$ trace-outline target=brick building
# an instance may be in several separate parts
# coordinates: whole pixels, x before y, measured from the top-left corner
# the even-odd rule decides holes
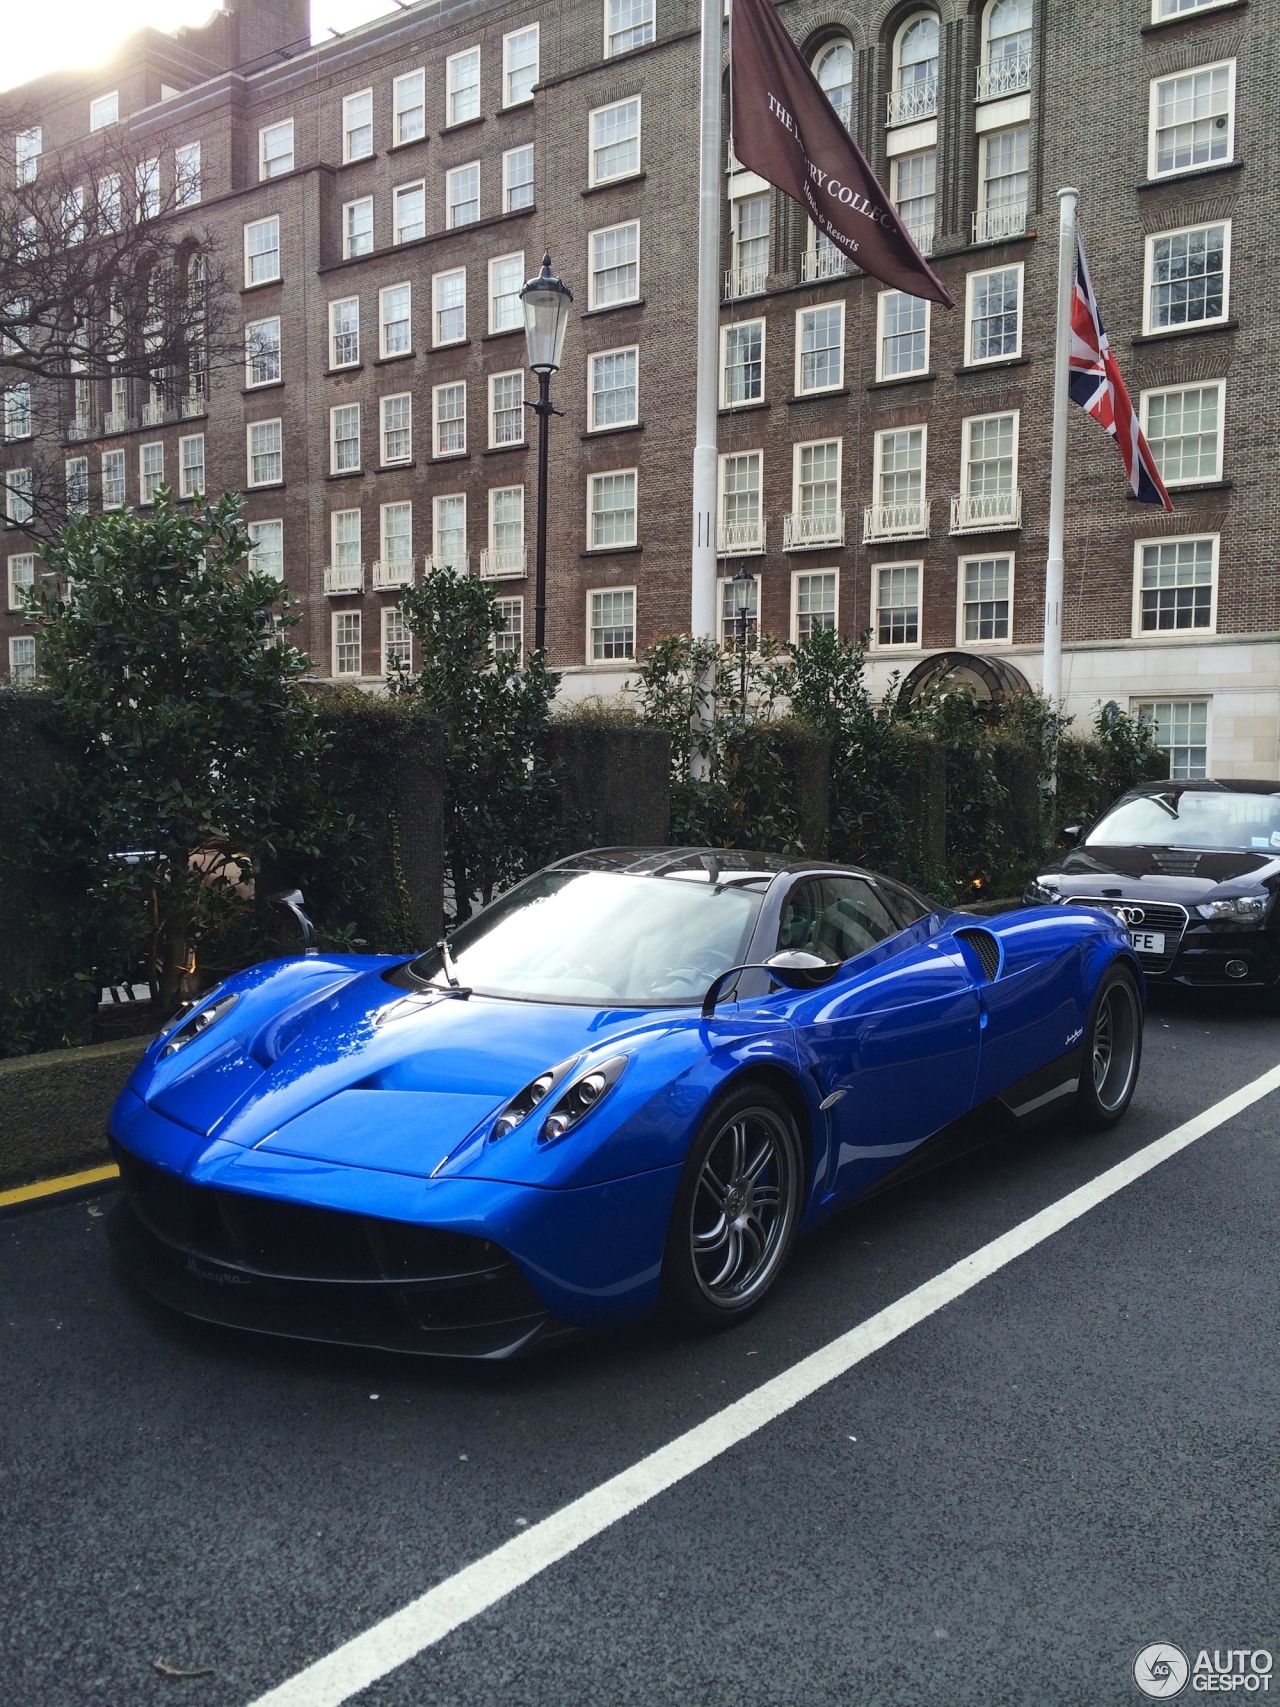
[[[746,562],[762,627],[785,637],[816,623],[870,633],[876,686],[944,649],[1000,660],[1038,682],[1046,540],[1058,185],[1080,186],[1082,231],[1112,340],[1176,503],[1174,516],[1131,502],[1114,448],[1078,410],[1071,421],[1063,682],[1068,709],[1084,717],[1102,699],[1148,710],[1179,774],[1280,774],[1280,590],[1274,561],[1280,338],[1262,257],[1271,237],[1277,140],[1267,99],[1280,49],[1277,0],[905,0],[782,0],[781,15],[960,305],[951,314],[885,290],[818,243],[800,210],[725,159],[719,527],[726,579]],[[516,646],[531,618],[536,476],[517,289],[547,248],[576,297],[553,423],[548,644],[572,694],[617,692],[636,648],[687,625],[696,317],[698,25],[697,0],[475,0],[416,5],[311,49],[305,0],[248,0],[200,30],[135,36],[108,68],[47,78],[11,95],[41,114],[34,150],[75,149],[99,124],[117,122],[195,187],[184,217],[213,232],[242,309],[247,360],[186,399],[70,393],[68,456],[91,504],[143,502],[156,483],[244,491],[261,565],[283,575],[305,610],[299,635],[321,674],[375,682],[404,654],[397,589],[431,557],[494,579]],[[3,544],[12,589],[38,570],[21,528],[21,480]],[[19,617],[3,613],[13,675],[34,662]],[[23,467],[21,436],[0,449],[8,480]]]

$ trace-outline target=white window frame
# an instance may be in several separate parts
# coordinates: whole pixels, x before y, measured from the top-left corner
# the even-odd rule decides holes
[[[277,417],[246,423],[246,489],[274,488],[283,484],[283,418]],[[253,436],[255,432],[274,426],[279,431],[280,445],[279,451],[262,453],[268,455],[278,455],[280,459],[280,477],[264,481],[255,481],[253,477]]]
[[[793,515],[801,513],[801,477],[802,451],[835,443],[837,450],[836,479],[836,508],[837,514],[843,507],[843,436],[838,434],[828,434],[809,440],[793,443],[793,470],[791,508]],[[926,449],[922,444],[922,487],[923,491]],[[878,466],[880,436],[877,432],[875,454]],[[914,430],[914,427],[895,430]]]
[[[639,22],[628,25],[626,30],[611,30],[611,0],[603,0],[603,58],[610,59],[652,44],[656,39],[656,0],[641,0],[644,10]],[[649,32],[643,35],[640,41],[630,43],[624,47],[614,48],[613,43],[614,37],[633,33],[637,30]]]
[[[512,73],[510,64],[511,44],[515,41],[531,34],[535,40],[534,68],[535,72],[533,82],[536,87],[540,76],[540,26],[536,22],[503,35],[503,64],[502,107],[506,109],[530,103],[534,98],[532,90],[514,100],[510,98],[511,80]]]
[[[25,608],[24,588],[34,591],[37,554],[33,552],[9,554],[7,562],[7,609],[11,612],[22,612]],[[24,572],[25,566],[29,566],[29,579]]]
[[[119,123],[119,91],[115,90],[94,98],[89,102],[89,129],[91,134],[115,124]],[[100,110],[109,105],[109,111],[105,114]]]
[[[179,145],[175,149],[175,207],[197,206],[202,200],[202,153],[201,142],[197,140],[191,143]]]
[[[344,203],[342,207],[342,250],[344,260],[374,253],[376,246],[374,196],[365,195]],[[369,209],[368,232],[368,248],[356,249],[353,244],[352,217],[354,210],[365,207]]]
[[[468,450],[469,412],[466,380],[451,380],[432,387],[432,461],[465,456]],[[462,445],[442,452],[439,447],[439,434],[440,422],[439,399],[442,392],[461,389],[463,399],[462,426]]]
[[[467,290],[466,267],[448,269],[432,276],[432,301],[431,348],[453,347],[467,342]],[[440,306],[439,301],[440,285],[443,280],[457,278],[460,274],[463,280],[463,299],[462,303],[463,329],[457,338],[442,339],[438,337]]]
[[[1139,718],[1144,708],[1166,705],[1172,707],[1180,705],[1203,705],[1205,709],[1205,767],[1200,778],[1188,780],[1199,780],[1212,774],[1213,730],[1213,694],[1188,694],[1176,692],[1162,693],[1157,691],[1130,695],[1129,703],[1129,716]],[[1172,778],[1172,757],[1170,749],[1158,747],[1157,751],[1170,752],[1170,773]]]
[[[281,265],[282,252],[279,215],[272,215],[256,221],[247,222],[243,229],[245,287],[250,288],[280,281],[282,276]],[[273,225],[275,229],[275,248],[261,251],[256,255],[250,255],[250,233]],[[276,257],[276,270],[274,274],[256,279],[252,275],[252,261],[272,252]]]
[[[524,595],[504,595],[494,599],[495,608],[508,626],[512,614],[518,618],[518,625],[513,634],[509,626],[494,634],[493,647],[494,653],[509,653],[522,656],[524,648]],[[498,644],[509,637],[514,638],[514,644]]]
[[[1151,22],[1155,24],[1170,23],[1197,16],[1204,12],[1235,4],[1237,0],[1192,0],[1189,5],[1184,4],[1176,11],[1166,13],[1162,9],[1165,0],[1152,0],[1152,13]]]
[[[767,375],[767,349],[768,331],[766,317],[760,316],[746,320],[732,322],[721,327],[719,387],[719,408],[727,410],[742,410],[760,406],[766,400],[765,391]],[[761,392],[759,398],[732,401],[729,397],[727,383],[727,351],[730,330],[737,331],[751,325],[758,325],[761,333]]]
[[[102,505],[104,512],[109,512],[122,508],[127,501],[127,458],[124,449],[102,451],[100,461],[100,479],[102,491]],[[119,499],[107,502],[107,466],[109,461],[113,470],[118,468],[120,475],[119,483],[121,495]]]
[[[594,471],[588,475],[586,485],[586,527],[585,531],[586,549],[591,554],[604,555],[633,548],[639,541],[639,487],[638,466]],[[634,481],[635,503],[633,509],[632,535],[629,539],[596,545],[593,534],[593,493],[596,482],[604,479],[630,475]]]
[[[502,158],[502,169],[503,197],[502,210],[504,214],[525,211],[535,206],[534,181],[532,177],[528,180],[529,200],[516,205],[512,200],[513,193],[526,187],[524,183],[513,185],[510,181],[510,170],[509,163],[517,157],[527,153],[532,159],[534,152],[534,144],[525,144],[504,152]]]
[[[36,640],[35,635],[11,635],[8,642],[10,682],[34,681],[38,667]]]
[[[489,373],[487,382],[488,447],[492,449],[507,449],[523,446],[528,442],[524,426],[525,405],[524,390],[524,368]],[[521,408],[522,430],[519,438],[500,441],[495,436],[496,425],[495,393],[498,380],[510,379],[517,376],[521,382]]]
[[[523,250],[489,258],[487,271],[488,293],[488,331],[491,336],[503,332],[523,331],[523,311],[512,324],[500,327],[496,324],[495,307],[499,294],[495,290],[495,268],[505,263],[515,261],[522,286],[525,281],[525,255]],[[503,296],[512,294],[504,291]]]
[[[717,636],[721,645],[734,647],[735,651],[741,646],[740,618],[732,616],[726,611],[726,603],[736,596],[733,591],[737,578],[720,573],[717,580]],[[752,652],[757,649],[760,634],[762,586],[760,573],[756,572],[748,576],[752,594],[747,607],[749,645]]]
[[[790,623],[790,640],[793,645],[800,641],[799,622],[799,585],[800,581],[829,575],[835,579],[835,605],[833,614],[833,630],[838,633],[840,613],[840,571],[837,566],[792,569],[791,580]]]
[[[425,119],[426,105],[425,68],[419,68],[399,75],[393,81],[393,147],[405,146],[424,139],[427,133]],[[403,134],[405,115],[419,110],[422,115],[422,128],[410,137]],[[402,97],[402,87],[414,79],[419,79],[420,100],[406,105]]]
[[[371,86],[343,97],[342,104],[343,160],[346,163],[374,157],[374,134],[373,90]],[[351,122],[351,103],[368,100],[368,119],[369,143],[368,148],[359,153],[352,152],[351,142],[354,131],[366,128],[364,124],[353,126]]]
[[[414,355],[413,338],[413,294],[411,281],[406,280],[382,287],[379,291],[379,357],[382,361],[401,359]],[[409,332],[409,344],[406,350],[388,351],[386,334],[389,323],[386,315],[385,300],[389,293],[401,289],[409,292],[407,321]]]
[[[957,558],[957,589],[956,644],[960,650],[1009,648],[1014,644],[1016,557],[1014,551],[1000,549],[967,553]],[[1008,594],[1008,635],[1002,639],[965,639],[965,584],[968,565],[995,560],[1007,560],[1009,567]]]
[[[1169,478],[1161,470],[1161,480],[1170,491],[1207,484],[1222,480],[1223,476],[1226,422],[1225,415],[1225,393],[1226,377],[1216,380],[1189,380],[1178,384],[1157,386],[1143,391],[1140,396],[1140,422],[1144,436],[1150,441],[1149,422],[1150,401],[1154,397],[1196,389],[1202,391],[1216,386],[1219,395],[1218,418],[1219,422],[1216,467],[1211,475],[1198,474],[1193,478]]]
[[[206,456],[205,433],[182,435],[178,440],[179,498],[193,498],[198,494],[206,494],[208,490]],[[197,442],[200,446],[200,467],[203,478],[200,486],[193,486],[189,483],[185,446]]]
[[[1131,622],[1132,638],[1143,643],[1171,644],[1185,644],[1198,638],[1217,634],[1218,599],[1220,580],[1220,559],[1221,537],[1217,532],[1206,530],[1201,532],[1173,535],[1159,535],[1135,540],[1133,562],[1133,596]],[[1209,625],[1204,627],[1162,629],[1143,629],[1142,624],[1142,595],[1143,555],[1147,547],[1198,543],[1206,540],[1212,543]]]
[[[84,514],[88,513],[89,491],[89,462],[87,454],[64,458],[66,505],[69,514]],[[79,488],[79,496],[74,495],[77,484]]]
[[[871,649],[879,653],[907,653],[923,650],[923,623],[924,561],[919,558],[905,558],[871,563],[871,620],[870,625]],[[916,574],[917,635],[915,641],[881,642],[879,638],[880,588],[881,571],[896,569],[914,570]]]
[[[449,169],[446,173],[446,189],[445,230],[458,230],[479,222],[481,217],[481,162],[477,160]],[[454,201],[454,184],[462,173],[475,173],[475,198],[467,197],[465,201]],[[476,211],[475,218],[460,221],[455,218],[455,212],[458,207],[471,204],[473,199]]]
[[[245,327],[245,390],[257,389],[281,383],[283,367],[282,358],[282,331],[281,316],[275,315],[248,322]],[[254,380],[254,336],[259,328],[273,325],[276,330],[275,348],[277,371],[275,378]]]
[[[629,219],[588,231],[588,256],[589,308],[608,307],[620,307],[626,304],[639,302],[641,297],[641,223],[638,219]],[[619,298],[602,305],[597,300],[597,271],[594,266],[594,247],[596,239],[634,226],[636,233],[636,288],[633,297]]]
[[[379,398],[379,462],[382,467],[404,466],[413,462],[413,395],[411,391],[387,394]],[[407,455],[392,458],[388,455],[387,442],[388,429],[387,422],[388,405],[406,399],[409,404],[409,415],[408,430],[410,443]],[[394,430],[403,431],[402,427]]]
[[[38,174],[38,163],[43,151],[42,144],[42,126],[35,125],[18,132],[15,141],[15,186],[19,188],[26,184],[36,181]]]
[[[638,588],[633,584],[628,585],[588,588],[586,594],[586,662],[589,667],[625,668],[635,663],[637,646],[637,622]],[[618,658],[608,658],[596,655],[595,648],[594,601],[599,597],[616,595],[630,596],[632,642],[630,653]],[[603,625],[598,632],[604,633]]]
[[[588,183],[592,186],[626,181],[641,174],[643,170],[643,104],[642,95],[638,93],[593,109],[588,114]],[[634,105],[636,112],[635,142],[636,146],[636,164],[624,172],[600,175],[597,171],[597,155],[601,150],[597,145],[595,133],[597,121],[605,115]]]
[[[412,573],[414,557],[413,548],[413,505],[411,500],[401,499],[379,504],[379,561],[386,567],[390,561],[387,550],[387,515],[390,510],[408,509],[409,514],[409,542],[408,565]]]
[[[362,413],[359,400],[330,406],[329,442],[330,456],[329,474],[355,474],[363,471]],[[354,409],[357,429],[355,437],[357,461],[353,468],[338,468],[338,437],[336,430],[338,413]],[[349,437],[342,439],[344,443],[350,442]]]
[[[247,528],[253,544],[248,559],[250,567],[260,573],[268,574],[284,583],[284,527],[283,518],[276,517],[247,522]],[[273,571],[261,569],[254,561],[261,543],[260,530],[269,527],[279,528],[279,541],[280,571],[277,577]]]
[[[433,494],[432,503],[432,560],[437,563],[467,562],[468,512],[468,498],[465,492]],[[462,550],[457,559],[445,555],[440,544],[440,520],[441,506],[445,503],[460,500],[462,507]]]
[[[330,371],[350,369],[361,366],[360,341],[360,299],[358,295],[330,301],[328,308],[329,336],[328,365]],[[337,341],[339,337],[350,337],[350,331],[339,332],[336,325],[337,311],[351,306],[355,304],[355,353],[351,360],[337,361]]]
[[[1151,79],[1149,87],[1147,180],[1168,180],[1207,169],[1202,163],[1160,172],[1157,168],[1157,124],[1160,86],[1181,78],[1225,68],[1228,74],[1227,147],[1223,160],[1209,163],[1210,168],[1215,166],[1226,167],[1235,157],[1237,98],[1237,60],[1231,58],[1210,61]]]
[[[923,299],[925,308],[924,347],[924,361],[922,367],[910,370],[906,373],[887,374],[884,369],[885,337],[885,309],[888,297],[892,295],[911,296],[909,292],[886,290],[878,293],[877,300],[876,335],[876,383],[907,382],[923,378],[929,374],[932,357],[932,303],[927,299]]]
[[[393,246],[401,246],[406,243],[420,241],[428,234],[426,184],[424,178],[395,186],[392,191],[393,228],[392,235]],[[400,197],[414,191],[420,192],[422,199],[422,237],[405,237],[401,235],[403,228],[400,218]]]
[[[359,568],[363,574],[364,565],[363,524],[362,506],[355,505],[331,511],[329,515],[330,548],[329,565],[335,568]],[[342,542],[345,546],[355,542],[357,548],[356,563],[341,564],[339,560],[338,521],[355,516],[354,541],[349,539]]]
[[[363,675],[363,650],[362,611],[345,609],[331,612],[331,677],[338,679],[361,679]],[[339,672],[339,628],[345,628],[349,633],[353,628],[359,652],[360,670]],[[352,641],[348,640],[344,644],[350,645]]]
[[[606,433],[639,424],[640,353],[638,343],[604,350],[591,352],[587,358],[588,404],[588,431],[592,433]],[[596,391],[594,385],[595,362],[607,357],[621,356],[629,354],[635,356],[635,413],[626,421],[612,422],[602,425],[597,422],[595,417]]]
[[[965,305],[965,363],[970,367],[997,365],[1021,359],[1023,353],[1025,316],[1025,263],[1017,262],[999,266],[979,269],[967,275]],[[1015,271],[1017,278],[1017,343],[1014,352],[979,358],[975,353],[974,326],[974,303],[978,279]]]
[[[527,551],[527,520],[524,482],[519,482],[497,487],[489,487],[487,495],[487,534],[488,550],[493,554],[499,549],[495,543],[495,501],[502,494],[519,491],[521,495],[521,544],[518,550]]]
[[[478,44],[448,56],[446,60],[445,75],[446,101],[444,131],[475,121],[483,116],[482,72],[482,60],[481,49]],[[476,111],[461,118],[455,117],[455,98],[459,91],[454,88],[454,66],[473,57],[475,58],[476,70],[475,88],[476,92]]]
[[[1220,327],[1231,318],[1232,219],[1228,218],[1204,220],[1190,224],[1174,226],[1164,230],[1148,234],[1145,241],[1143,315],[1143,334],[1149,336],[1169,336],[1190,335],[1200,330]],[[1220,316],[1162,327],[1155,326],[1153,311],[1155,245],[1162,239],[1191,235],[1219,227],[1223,228],[1223,307]]]
[[[827,300],[795,310],[795,349],[794,396],[814,396],[831,394],[844,388],[844,381],[847,334],[847,317],[846,306],[843,300]],[[838,310],[840,329],[838,374],[834,384],[806,387],[802,385],[803,375],[802,327],[804,315],[834,308]]]
[[[144,507],[153,504],[155,500],[154,493],[165,484],[165,447],[164,440],[139,443],[138,450],[139,506]],[[147,467],[148,453],[159,451],[159,469]],[[158,474],[158,480],[148,493],[148,482],[156,479]]]
[[[412,674],[414,636],[405,621],[404,613],[399,605],[387,605],[382,608],[380,618],[380,647],[382,670],[384,676]],[[396,622],[405,628],[408,650],[407,667],[392,662],[391,651],[392,641],[388,632]],[[398,636],[395,642],[398,648],[400,642]]]
[[[271,181],[285,175],[294,169],[296,143],[293,117],[259,128],[259,147],[258,151],[259,169],[259,182]],[[275,158],[285,158],[283,151],[269,160],[267,154],[267,137],[287,129],[289,134],[288,166],[278,171],[269,171],[268,167]]]
[[[747,447],[719,453],[717,463],[716,519],[717,555],[731,557],[763,554],[767,535],[766,520],[766,494],[763,446]],[[759,544],[752,546],[732,547],[719,551],[719,538],[722,531],[730,525],[727,519],[727,493],[725,477],[727,461],[751,457],[759,458],[759,475],[757,517],[759,529]]]

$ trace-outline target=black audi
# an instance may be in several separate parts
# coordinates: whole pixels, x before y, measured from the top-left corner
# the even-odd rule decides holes
[[[1274,988],[1280,977],[1280,781],[1233,779],[1147,782],[1127,792],[1086,830],[1076,825],[1061,831],[1066,850],[1046,864],[1026,888],[1025,903],[1095,906],[1113,912],[1125,921],[1149,981],[1199,987]]]

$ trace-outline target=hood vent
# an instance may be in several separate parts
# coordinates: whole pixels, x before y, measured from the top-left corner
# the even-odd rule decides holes
[[[1161,874],[1175,876],[1191,876],[1195,874],[1201,858],[1201,851],[1194,849],[1162,849],[1153,853],[1153,863]]]
[[[965,927],[955,931],[955,936],[968,944],[978,957],[986,981],[994,981],[998,974],[1002,957],[999,942],[993,934],[983,928]]]

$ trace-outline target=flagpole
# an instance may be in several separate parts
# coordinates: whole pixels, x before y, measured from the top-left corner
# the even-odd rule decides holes
[[[1062,695],[1062,611],[1064,580],[1065,522],[1071,335],[1071,319],[1076,263],[1078,190],[1064,187],[1057,192],[1060,204],[1060,235],[1052,438],[1050,510],[1045,594],[1042,693],[1056,709]]]
[[[717,430],[721,195],[721,80],[723,0],[701,0],[700,151],[697,317],[696,430],[693,464],[693,504],[691,546],[691,632],[695,638],[714,639],[716,634],[717,559],[715,525],[718,472]],[[695,773],[701,768],[695,753]]]

